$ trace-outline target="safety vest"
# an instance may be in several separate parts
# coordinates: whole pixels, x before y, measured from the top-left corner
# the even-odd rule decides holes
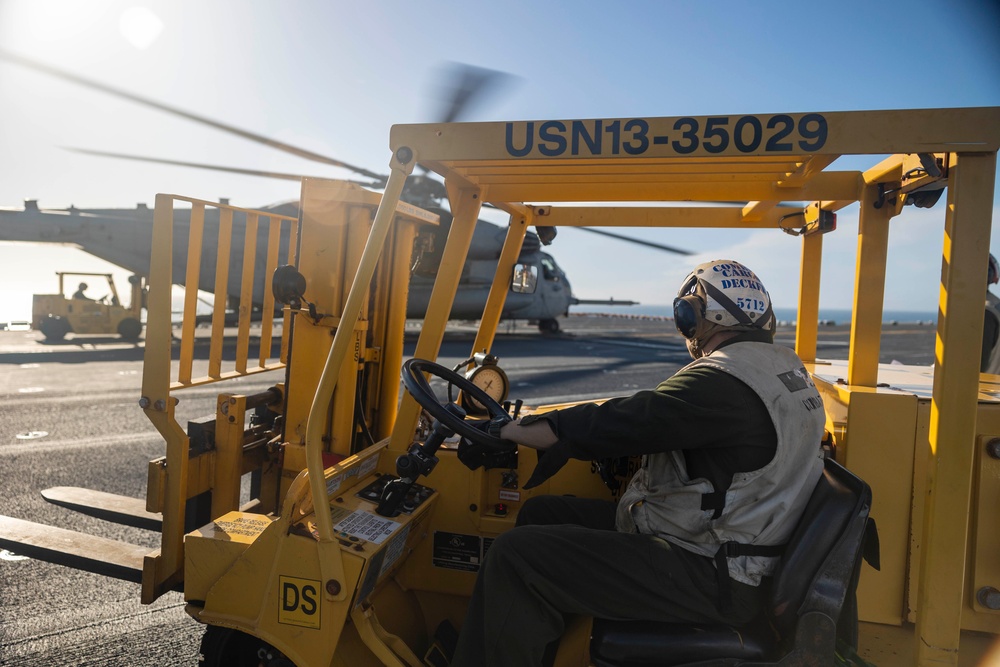
[[[982,372],[994,374],[1000,374],[1000,337],[998,341],[993,345],[987,366]],[[988,290],[986,294],[985,308],[987,313],[988,318],[991,313],[996,318],[998,323],[1000,323],[1000,299]]]
[[[717,564],[728,563],[728,577],[755,586],[775,569],[781,545],[787,543],[823,470],[821,440],[825,418],[821,398],[797,354],[785,347],[766,343],[744,342],[730,344],[688,365],[684,370],[701,366],[716,368],[741,380],[759,395],[768,411],[778,436],[774,459],[756,471],[735,473],[730,488],[719,494],[705,478],[689,479],[682,450],[647,455],[618,504],[616,522],[619,531],[652,534],[697,554],[715,557]]]

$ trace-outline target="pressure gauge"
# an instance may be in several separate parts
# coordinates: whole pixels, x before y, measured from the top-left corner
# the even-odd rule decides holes
[[[495,356],[487,355],[481,362],[478,358],[476,367],[466,373],[466,378],[481,389],[498,403],[502,403],[507,398],[509,390],[509,381],[504,371],[497,365]],[[468,414],[486,415],[488,410],[479,402],[463,391],[462,396],[462,406]]]

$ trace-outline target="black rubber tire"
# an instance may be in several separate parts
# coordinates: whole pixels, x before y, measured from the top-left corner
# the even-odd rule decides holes
[[[119,323],[117,330],[118,334],[125,340],[134,341],[140,337],[142,330],[142,326],[141,322],[133,318],[127,318]]]
[[[295,667],[294,663],[266,642],[253,636],[234,629],[209,625],[203,637],[200,648],[201,658],[199,665],[207,667],[257,667],[261,665],[268,667]],[[263,659],[260,655],[262,648],[264,653]]]
[[[44,318],[40,324],[39,329],[47,341],[59,341],[64,339],[66,334],[70,333],[72,329],[69,323],[63,317],[50,315]]]
[[[553,334],[560,332],[560,326],[558,320],[551,318],[539,320],[538,327],[541,332]]]

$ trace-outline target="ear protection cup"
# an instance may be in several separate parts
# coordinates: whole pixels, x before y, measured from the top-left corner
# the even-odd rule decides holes
[[[686,296],[675,298],[673,304],[674,321],[677,329],[684,337],[690,339],[694,337],[704,319],[705,302],[699,296],[691,294]]]

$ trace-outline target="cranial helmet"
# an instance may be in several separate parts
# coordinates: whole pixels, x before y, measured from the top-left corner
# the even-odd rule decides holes
[[[701,348],[710,336],[719,331],[739,331],[760,330],[774,333],[775,321],[768,292],[754,273],[742,264],[729,260],[715,260],[698,265],[684,280],[673,303],[675,325],[680,333],[691,341],[695,350]]]
[[[994,256],[990,253],[989,257],[988,276],[988,284],[996,284],[1000,279],[1000,266]]]

